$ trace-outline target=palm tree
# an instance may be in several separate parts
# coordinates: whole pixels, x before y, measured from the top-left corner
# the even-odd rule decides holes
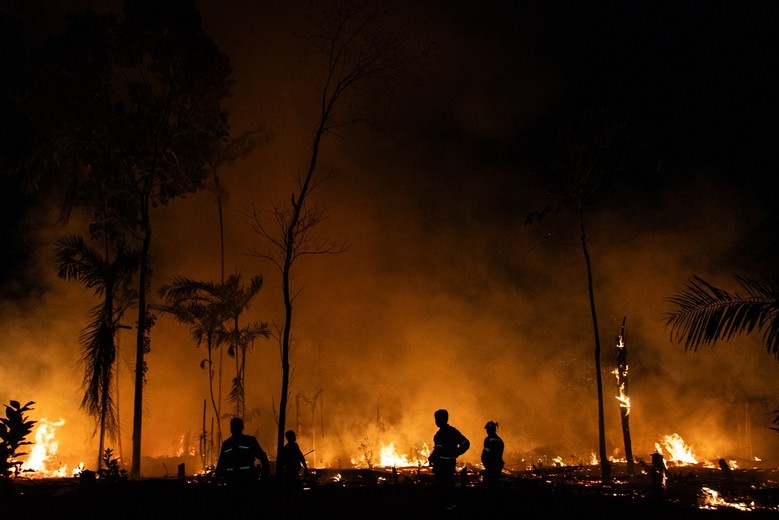
[[[239,159],[248,155],[255,149],[271,139],[271,135],[259,126],[259,128],[247,130],[238,137],[221,140],[215,143],[215,150],[207,162],[207,167],[210,171],[212,184],[209,188],[214,194],[217,210],[219,229],[220,261],[220,283],[225,284],[225,237],[223,209],[229,198],[229,193],[221,178],[219,172]],[[224,350],[220,348],[218,362],[218,399],[221,403],[222,396],[223,354]]]
[[[732,292],[716,287],[695,275],[683,290],[668,299],[676,308],[664,315],[666,327],[671,329],[671,339],[684,345],[685,350],[695,352],[702,347],[713,347],[718,341],[727,341],[738,335],[748,335],[756,331],[762,332],[764,345],[768,353],[779,360],[779,282],[773,278],[766,278],[761,281],[747,279],[739,276],[733,276],[744,292]],[[774,424],[779,424],[779,407],[775,412]],[[772,428],[778,432],[779,428]]]
[[[163,305],[154,305],[155,309],[172,316],[179,322],[188,326],[197,346],[205,344],[207,357],[200,362],[200,367],[208,370],[209,394],[215,417],[219,417],[219,408],[214,392],[214,382],[213,351],[223,330],[224,315],[222,306],[219,302],[206,300],[195,297],[182,297],[181,287],[192,282],[180,277],[174,277],[171,282],[162,286],[159,291],[167,303]],[[217,419],[217,438],[221,443],[221,424]]]
[[[111,388],[116,352],[115,336],[123,314],[135,303],[136,295],[129,285],[133,274],[137,269],[140,259],[138,252],[127,249],[122,241],[117,242],[115,259],[111,262],[108,258],[108,239],[106,239],[106,256],[102,255],[88,245],[82,236],[68,236],[57,241],[55,253],[59,276],[64,279],[80,281],[88,288],[93,289],[96,296],[102,297],[102,302],[94,307],[90,313],[92,320],[83,330],[80,339],[84,372],[82,384],[84,391],[81,407],[94,419],[100,431],[97,469],[101,467],[106,432],[112,438],[117,438],[118,424]]]
[[[343,2],[313,13],[311,30],[306,36],[321,53],[326,64],[318,95],[318,113],[311,140],[307,168],[297,179],[298,191],[292,194],[290,204],[279,205],[274,211],[275,228],[266,227],[256,210],[245,213],[254,231],[272,245],[271,254],[251,247],[248,254],[272,262],[280,272],[282,279],[282,296],[284,304],[284,321],[279,334],[281,357],[282,379],[277,431],[277,461],[280,460],[285,441],[286,421],[290,382],[290,354],[292,339],[294,290],[291,283],[294,262],[302,256],[317,254],[337,254],[345,251],[345,247],[314,239],[312,229],[325,218],[325,213],[315,209],[309,201],[313,191],[326,177],[319,174],[319,156],[323,139],[329,135],[337,135],[343,127],[355,123],[360,119],[343,119],[338,109],[352,93],[363,89],[374,80],[385,86],[403,67],[402,39],[384,28],[387,13],[382,5],[373,5],[369,2]]]
[[[228,344],[228,354],[235,358],[235,375],[230,393],[230,400],[235,406],[235,415],[243,417],[245,406],[245,367],[246,353],[253,340],[259,337],[270,337],[267,323],[252,322],[241,328],[239,319],[248,308],[252,300],[262,288],[263,280],[261,276],[252,277],[247,287],[242,286],[240,274],[236,273],[229,276],[224,283],[193,280],[185,277],[174,277],[172,281],[161,288],[161,293],[168,302],[182,304],[190,310],[205,313],[197,319],[201,321],[200,325],[210,327],[213,336],[204,338],[212,342],[209,350],[214,346]],[[173,306],[168,310],[181,313],[185,320],[195,318],[184,309]],[[216,399],[215,411],[218,420],[221,416],[221,399]],[[221,443],[221,427],[217,429]],[[209,323],[201,322],[208,315]]]
[[[581,118],[571,123],[563,124],[560,129],[562,147],[553,160],[548,172],[558,177],[558,184],[555,188],[556,207],[548,206],[540,212],[532,212],[526,216],[526,224],[532,224],[543,219],[549,213],[557,214],[568,208],[575,212],[575,219],[579,234],[579,239],[585,264],[588,289],[588,299],[593,332],[598,418],[598,441],[601,472],[603,483],[611,479],[611,466],[607,456],[601,359],[601,344],[595,298],[592,261],[588,246],[586,219],[590,205],[590,201],[605,175],[613,168],[608,155],[609,149],[613,146],[616,132],[616,124],[606,110],[585,110]]]
[[[236,370],[229,396],[229,401],[235,405],[235,415],[243,418],[245,414],[245,363],[247,351],[257,337],[269,338],[270,334],[267,322],[252,322],[242,327],[240,323],[240,317],[248,309],[251,302],[261,289],[263,284],[263,277],[255,276],[250,279],[248,286],[244,287],[241,282],[241,275],[236,273],[230,275],[221,287],[220,295],[229,325],[225,326],[226,334],[221,340],[228,343],[228,355],[234,357]]]

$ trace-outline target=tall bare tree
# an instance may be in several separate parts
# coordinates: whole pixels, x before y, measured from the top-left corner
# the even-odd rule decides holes
[[[588,204],[600,183],[608,164],[605,154],[614,141],[615,125],[609,120],[607,112],[597,111],[586,111],[575,122],[562,124],[560,128],[560,147],[554,156],[548,172],[554,175],[558,180],[553,193],[556,202],[539,212],[532,212],[527,216],[526,224],[531,224],[540,220],[550,213],[558,214],[565,209],[572,210],[579,237],[579,242],[584,260],[588,289],[588,299],[593,333],[599,433],[598,441],[601,472],[603,483],[611,479],[611,468],[606,449],[603,388],[603,378],[601,366],[601,345],[595,299],[595,292],[591,257],[588,245],[586,220]]]
[[[345,246],[314,239],[313,230],[327,215],[310,203],[309,198],[316,188],[328,175],[319,175],[318,164],[323,138],[358,120],[343,118],[337,109],[348,94],[369,80],[393,75],[402,62],[400,50],[401,39],[386,30],[384,23],[387,12],[381,3],[350,1],[337,1],[312,13],[311,28],[303,37],[313,43],[324,58],[326,67],[319,94],[319,110],[312,137],[310,153],[306,170],[297,177],[297,192],[291,195],[289,203],[278,205],[272,211],[274,226],[269,227],[255,207],[245,213],[253,230],[272,247],[270,252],[254,247],[249,249],[249,255],[269,261],[278,268],[282,278],[282,294],[285,315],[278,336],[280,351],[282,378],[277,430],[277,468],[285,462],[281,458],[285,432],[290,384],[290,353],[292,345],[293,302],[299,291],[291,287],[291,274],[296,261],[306,255],[335,254],[345,251]]]

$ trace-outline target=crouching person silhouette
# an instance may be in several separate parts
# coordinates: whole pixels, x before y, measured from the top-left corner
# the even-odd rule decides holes
[[[231,436],[223,442],[215,472],[217,479],[222,480],[227,483],[228,487],[239,490],[248,490],[254,487],[260,477],[268,479],[270,471],[270,464],[267,455],[260,445],[255,436],[243,434],[244,424],[240,417],[233,417],[230,422]],[[255,460],[260,460],[260,468],[255,467]]]

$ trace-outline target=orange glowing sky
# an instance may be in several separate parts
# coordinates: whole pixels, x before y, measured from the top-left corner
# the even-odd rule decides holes
[[[359,455],[360,442],[394,441],[400,453],[433,439],[435,409],[448,408],[451,420],[473,443],[462,461],[478,463],[486,420],[498,421],[509,461],[534,453],[587,461],[599,442],[592,334],[584,263],[576,230],[567,215],[527,227],[523,216],[544,206],[544,182],[529,172],[526,156],[551,113],[603,88],[620,91],[612,82],[622,69],[653,64],[669,76],[654,78],[671,100],[677,67],[669,50],[692,55],[700,42],[688,37],[682,16],[654,19],[655,44],[633,41],[627,28],[637,17],[628,8],[615,23],[599,22],[624,39],[612,55],[598,54],[606,37],[580,27],[566,44],[553,40],[576,25],[530,3],[515,11],[474,7],[477,2],[431,2],[400,2],[398,19],[411,40],[433,48],[396,86],[391,104],[370,104],[371,125],[356,125],[323,143],[321,169],[336,171],[315,193],[315,201],[329,213],[318,233],[349,246],[341,255],[302,258],[295,273],[296,298],[289,425],[297,428],[296,395],[311,397],[322,389],[313,440],[310,408],[301,407],[299,442],[315,464],[336,465]],[[614,376],[615,340],[624,316],[630,373],[631,425],[634,455],[647,458],[663,435],[678,433],[702,459],[753,456],[779,462],[779,436],[769,428],[779,389],[779,361],[768,356],[756,335],[693,354],[670,341],[661,316],[669,309],[666,298],[680,290],[693,273],[733,290],[732,274],[757,272],[743,245],[768,212],[769,185],[753,186],[760,172],[770,167],[758,153],[762,128],[721,125],[717,130],[732,133],[733,150],[724,151],[705,126],[718,119],[697,114],[722,92],[707,93],[713,73],[703,61],[700,70],[684,72],[689,83],[673,103],[679,111],[689,96],[702,102],[663,127],[642,128],[668,155],[656,182],[624,173],[593,206],[588,225],[602,347],[608,452],[620,457],[622,442]],[[229,105],[234,133],[261,124],[273,136],[266,145],[222,174],[231,196],[225,210],[227,271],[264,277],[265,285],[250,310],[252,320],[282,323],[280,280],[273,267],[245,254],[250,247],[264,247],[241,213],[252,206],[266,209],[295,190],[294,175],[305,168],[316,110],[317,58],[294,36],[305,2],[195,2],[218,46],[231,57],[236,85]],[[80,410],[79,333],[95,300],[82,286],[56,278],[51,245],[57,237],[84,229],[77,216],[65,230],[53,225],[56,208],[31,206],[19,217],[35,253],[13,279],[5,276],[3,294],[34,271],[41,289],[24,297],[0,299],[0,400],[37,401],[30,418],[62,419],[59,453],[92,463],[98,448],[91,421]],[[162,315],[153,331],[144,407],[143,452],[147,457],[176,456],[183,437],[198,437],[207,390],[206,374],[198,367],[202,355],[181,325]],[[217,212],[212,195],[204,191],[156,211],[152,259],[155,288],[174,274],[210,280],[219,279]],[[278,344],[272,339],[256,343],[247,367],[247,406],[254,412],[246,427],[275,456],[274,410],[279,403],[280,369]],[[124,460],[131,454],[133,337],[126,331],[120,335],[120,412]],[[630,114],[639,120],[652,112],[653,90],[627,71],[624,98],[648,103]],[[611,71],[612,78],[585,79],[585,56],[594,72]],[[751,170],[743,174],[734,157],[749,152]],[[724,119],[746,108],[734,102],[719,113]],[[643,62],[630,66],[618,61],[640,51]],[[147,462],[143,474],[158,474],[162,469]],[[751,438],[747,437],[745,411],[749,411]]]

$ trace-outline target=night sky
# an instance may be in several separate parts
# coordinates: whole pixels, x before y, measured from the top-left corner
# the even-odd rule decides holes
[[[320,170],[335,172],[316,190],[313,201],[329,214],[317,233],[349,247],[344,254],[303,258],[297,268],[290,419],[305,453],[312,448],[311,408],[295,409],[296,395],[310,398],[322,390],[316,417],[316,464],[335,465],[360,455],[360,442],[395,442],[400,453],[433,440],[433,410],[443,407],[474,446],[462,460],[477,463],[486,420],[498,421],[509,466],[543,455],[588,461],[598,442],[593,343],[585,266],[575,216],[565,211],[528,227],[525,216],[550,204],[558,129],[591,110],[619,121],[617,159],[589,203],[587,223],[602,347],[608,452],[619,458],[622,442],[613,375],[615,338],[625,317],[631,382],[633,452],[647,459],[662,436],[679,433],[703,460],[729,457],[779,462],[779,436],[769,428],[777,402],[779,362],[767,354],[758,336],[742,337],[693,354],[671,341],[662,316],[671,309],[667,300],[695,274],[723,288],[735,289],[733,274],[757,277],[772,271],[761,247],[765,222],[775,222],[779,107],[779,6],[772,2],[612,2],[594,8],[582,2],[438,1],[394,2],[392,24],[418,58],[392,83],[348,98],[343,109],[366,119],[323,141]],[[294,176],[307,167],[322,59],[296,36],[306,17],[305,1],[196,1],[206,28],[233,65],[234,95],[226,101],[234,134],[262,125],[269,141],[222,173],[230,195],[225,214],[228,272],[263,276],[266,284],[250,309],[251,319],[281,323],[283,312],[279,276],[272,266],[246,254],[250,247],[266,247],[243,215],[251,207],[269,209],[295,190]],[[95,300],[83,286],[57,279],[51,244],[58,236],[85,231],[78,213],[65,227],[57,225],[57,189],[22,194],[11,179],[3,179],[2,250],[0,400],[36,401],[34,418],[62,419],[60,453],[93,459],[90,421],[79,409],[78,335]],[[208,380],[198,365],[202,356],[182,326],[162,316],[153,331],[145,405],[144,455],[174,455],[185,437],[197,438]],[[153,288],[175,274],[210,280],[219,279],[217,212],[212,194],[201,192],[154,212]],[[255,344],[247,374],[251,417],[246,428],[270,451],[275,447],[274,411],[279,401],[280,367],[277,343],[272,339]],[[63,30],[67,1],[52,10],[42,2],[7,2],[17,36],[33,43],[3,41],[5,62],[14,63],[45,34]],[[133,336],[120,336],[120,403],[124,458],[129,460],[132,405]],[[3,124],[4,153],[11,154],[14,130]],[[73,8],[104,3],[80,1]]]

